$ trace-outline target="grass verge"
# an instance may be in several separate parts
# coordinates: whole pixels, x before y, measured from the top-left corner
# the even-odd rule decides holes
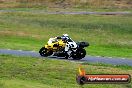
[[[75,78],[78,71],[78,68],[80,64],[75,62],[71,62],[63,60],[56,60],[45,58],[41,58],[23,57],[19,57],[7,55],[0,55],[0,84],[1,88],[42,88],[80,88],[81,86],[79,86],[76,82]],[[122,69],[123,65],[122,67],[115,67],[102,65],[94,64],[84,64],[83,67],[89,75],[90,74],[128,74],[132,75],[132,69],[130,69],[126,68]],[[126,88],[130,88],[132,87],[132,83],[128,84],[91,84],[85,85],[82,87],[87,88]]]

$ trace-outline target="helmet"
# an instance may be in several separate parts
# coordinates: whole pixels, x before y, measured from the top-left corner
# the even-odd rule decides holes
[[[70,35],[66,34],[63,34],[64,37],[68,37]]]
[[[62,38],[63,41],[67,41],[65,40],[69,39],[69,35],[67,34],[63,34],[61,38]]]

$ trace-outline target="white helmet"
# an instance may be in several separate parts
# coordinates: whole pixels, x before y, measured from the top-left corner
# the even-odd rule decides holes
[[[66,34],[63,34],[63,36],[68,37],[70,35]]]

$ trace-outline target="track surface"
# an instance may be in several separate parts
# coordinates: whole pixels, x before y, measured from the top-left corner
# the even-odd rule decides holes
[[[0,13],[4,13],[13,12],[26,12],[36,14],[74,14],[72,15],[79,14],[86,15],[90,14],[103,15],[128,15],[128,14],[132,15],[132,13],[130,12],[91,12],[85,11],[81,11],[73,12],[75,11],[71,12],[65,11],[66,12],[62,11],[50,12],[49,12],[42,10],[31,10],[27,11],[15,10],[0,10]]]
[[[132,60],[131,59],[119,58],[114,58],[108,57],[110,58],[102,57],[97,57],[91,56],[87,56],[81,60],[78,61],[89,62],[91,62],[98,63],[96,62],[109,64],[118,65],[127,65],[132,66]],[[7,54],[11,55],[24,56],[39,57],[41,57],[38,52],[32,51],[28,51],[16,50],[12,50],[0,49],[0,54]],[[63,59],[61,58],[56,58],[50,57],[48,58],[55,59]],[[74,61],[72,60],[70,59],[70,61]]]

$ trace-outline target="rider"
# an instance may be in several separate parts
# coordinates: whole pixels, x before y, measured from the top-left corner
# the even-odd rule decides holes
[[[66,43],[65,50],[65,58],[67,59],[69,57],[68,52],[69,48],[69,44]],[[61,37],[64,42],[65,42],[69,39],[69,35],[67,34],[63,34],[62,37]]]

